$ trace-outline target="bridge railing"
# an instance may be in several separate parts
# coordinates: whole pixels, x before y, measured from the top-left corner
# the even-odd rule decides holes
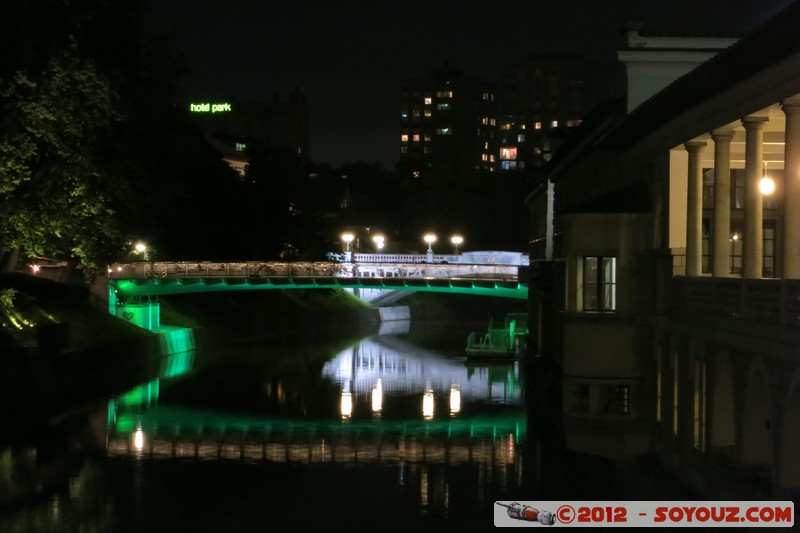
[[[431,278],[517,280],[519,267],[512,265],[393,263],[276,262],[133,262],[113,264],[109,269],[109,279],[164,279],[219,278]]]

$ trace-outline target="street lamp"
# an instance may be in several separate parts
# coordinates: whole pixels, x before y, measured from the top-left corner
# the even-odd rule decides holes
[[[146,245],[142,242],[137,242],[134,247],[137,253],[144,253],[147,249]]]
[[[427,261],[432,264],[433,261],[433,255],[432,244],[437,241],[437,236],[432,233],[428,233],[424,235],[423,240],[428,244],[427,255]]]
[[[350,252],[350,244],[354,241],[355,237],[353,233],[348,232],[341,234],[341,238],[344,243],[345,241],[346,247],[346,252]]]
[[[775,190],[775,183],[773,179],[767,175],[767,163],[768,162],[764,161],[764,167],[761,179],[759,183],[759,188],[762,195],[771,195]]]
[[[464,239],[461,235],[456,234],[451,237],[451,242],[454,246],[454,254],[458,254],[460,253],[458,249],[459,245],[463,243]]]
[[[384,248],[385,241],[385,237],[383,235],[377,234],[372,237],[372,239],[375,244],[377,250],[380,251]]]

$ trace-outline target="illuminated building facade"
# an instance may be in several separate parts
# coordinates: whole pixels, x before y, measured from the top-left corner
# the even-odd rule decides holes
[[[402,88],[401,97],[399,154],[401,163],[407,163],[416,177],[433,168],[440,168],[445,165],[460,169],[479,169],[491,171],[495,169],[498,159],[495,142],[496,116],[496,84],[465,77],[459,70],[446,66],[432,72],[428,78],[407,81]]]
[[[531,311],[541,319],[540,354],[549,356],[563,374],[563,418],[568,447],[617,459],[636,454],[655,456],[679,474],[681,480],[709,497],[748,496],[796,499],[800,489],[800,357],[800,107],[800,46],[796,38],[800,7],[797,2],[763,26],[656,91],[601,108],[551,160],[545,170],[547,179],[525,199],[533,220],[531,259],[533,273]],[[634,86],[642,64],[628,70]],[[759,188],[764,177],[771,178],[772,188]]]

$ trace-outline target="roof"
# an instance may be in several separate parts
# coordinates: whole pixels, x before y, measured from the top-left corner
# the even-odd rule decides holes
[[[800,39],[796,36],[800,22],[800,2],[795,2],[759,27],[693,70],[676,80],[635,109],[619,123],[603,142],[605,148],[625,148],[633,145],[653,130],[655,125],[660,125],[689,110],[700,106],[719,94],[721,88],[727,88],[738,84],[777,63],[800,52]]]

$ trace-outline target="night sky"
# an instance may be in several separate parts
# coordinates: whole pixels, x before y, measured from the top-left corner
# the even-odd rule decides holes
[[[479,3],[458,1],[408,0],[403,2],[228,0],[150,0],[149,24],[154,31],[173,31],[178,49],[191,73],[184,81],[185,101],[231,98],[271,101],[276,91],[284,100],[295,86],[307,95],[311,114],[311,157],[316,163],[381,162],[390,169],[396,163],[399,129],[399,93],[403,78],[419,77],[447,62],[468,75],[498,80],[505,67],[534,54],[579,54],[610,62],[621,41],[621,29],[626,21],[642,21],[644,33],[737,36],[765,21],[793,1],[787,0],[560,0],[554,2],[513,0],[491,3],[491,8],[481,8]]]

